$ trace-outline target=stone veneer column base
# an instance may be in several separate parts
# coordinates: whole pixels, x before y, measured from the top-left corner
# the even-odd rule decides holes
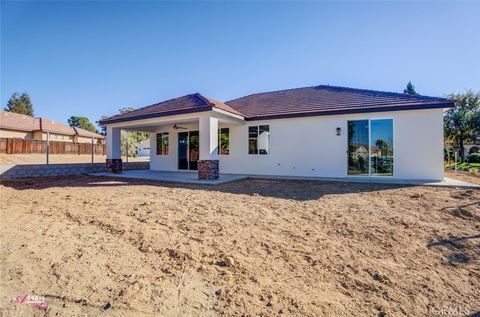
[[[122,173],[122,159],[106,159],[106,171],[110,173]]]
[[[200,180],[204,180],[215,179],[219,178],[219,160],[199,160],[197,161],[198,171],[198,177]]]

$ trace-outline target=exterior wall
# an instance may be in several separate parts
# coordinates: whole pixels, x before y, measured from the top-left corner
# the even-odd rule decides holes
[[[50,133],[49,135],[50,141],[72,142],[74,142],[73,140],[73,136],[60,134],[54,133]],[[47,139],[47,133],[45,132],[39,131],[35,131],[37,132],[33,132],[33,138],[36,140],[41,140],[46,141]]]
[[[347,178],[347,120],[354,120],[380,118],[392,118],[394,127],[394,179],[443,180],[443,109],[425,110],[405,111],[297,118],[257,121],[247,121],[240,125],[227,125],[220,123],[218,127],[230,127],[230,155],[218,155],[220,163],[220,173],[297,176]],[[178,132],[183,130],[174,130],[169,127],[159,128],[156,132],[170,132],[169,156],[156,155],[156,140],[155,133],[151,133],[151,170],[177,171],[177,152]],[[248,126],[270,125],[270,155],[248,155]],[[181,124],[191,130],[198,130],[198,125]],[[336,127],[341,127],[341,136],[336,135]]]
[[[29,132],[13,130],[0,129],[0,138],[15,138],[28,139],[32,139],[33,136],[31,132]]]
[[[91,143],[91,137],[83,137],[75,135],[73,138],[73,142],[82,143]],[[101,139],[99,142],[99,139],[94,139],[94,143],[97,144],[102,144],[103,142]]]

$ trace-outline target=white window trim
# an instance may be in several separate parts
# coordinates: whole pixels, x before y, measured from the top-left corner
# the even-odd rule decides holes
[[[271,154],[271,143],[270,134],[271,136],[270,124],[256,124],[258,125],[253,125],[247,126],[247,155],[258,156],[267,156]],[[267,154],[260,154],[260,152],[258,146],[258,140],[260,133],[260,126],[268,126],[268,146],[269,146]],[[251,127],[257,127],[257,152],[258,153],[254,154],[249,153],[249,142],[250,138],[249,133],[249,128]]]
[[[169,156],[170,154],[170,133],[168,132],[156,132],[155,145],[155,155],[158,156],[163,156],[161,157]],[[168,154],[161,154],[161,150],[159,155],[158,152],[158,137],[160,134],[161,142],[161,147],[163,144],[163,137],[166,136],[168,140]]]

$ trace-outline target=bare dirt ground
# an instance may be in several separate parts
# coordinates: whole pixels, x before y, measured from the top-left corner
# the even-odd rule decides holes
[[[446,177],[463,181],[468,182],[474,184],[480,184],[480,175],[476,175],[472,173],[464,171],[458,170],[457,172],[450,170],[446,170],[445,173],[445,177]]]
[[[465,189],[320,182],[265,180],[246,180],[212,187],[82,176],[73,178],[49,178],[3,182],[0,188],[1,198],[0,310],[4,316],[100,316],[437,316],[440,309],[453,309],[465,317],[480,311],[480,191]],[[45,297],[49,305],[47,312],[34,309],[24,304],[9,304],[10,298],[26,293]],[[102,306],[108,303],[111,307],[102,312]]]
[[[0,153],[0,164],[46,164],[46,154],[10,154]],[[50,164],[71,163],[91,163],[91,155],[60,154],[55,155],[50,155],[49,160]],[[94,162],[101,163],[105,163],[106,159],[106,156],[96,155],[94,157]],[[141,157],[129,157],[128,161],[148,161],[149,158]],[[126,157],[122,157],[122,161],[126,162]]]

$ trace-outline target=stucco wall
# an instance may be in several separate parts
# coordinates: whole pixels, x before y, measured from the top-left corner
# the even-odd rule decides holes
[[[15,138],[28,139],[32,139],[32,133],[30,132],[18,131],[12,130],[0,129],[0,138]]]
[[[230,155],[220,155],[220,172],[224,173],[324,177],[347,177],[347,120],[354,120],[376,118],[392,118],[394,126],[394,173],[393,178],[406,179],[439,180],[443,179],[443,120],[442,109],[406,111],[315,117],[258,121],[248,121],[241,125],[218,125],[230,128]],[[169,129],[158,130],[158,132],[170,132],[170,152],[168,156],[157,156],[155,152],[155,134],[151,133],[151,169],[158,170],[177,170],[177,141],[179,130]],[[248,126],[269,124],[270,128],[270,155],[248,155]],[[192,130],[198,130],[197,124],[185,125]],[[341,136],[336,136],[336,127],[341,127]]]
[[[92,141],[90,137],[73,136],[73,142],[82,143],[91,143]],[[103,140],[94,139],[94,143],[97,144],[103,144]]]

